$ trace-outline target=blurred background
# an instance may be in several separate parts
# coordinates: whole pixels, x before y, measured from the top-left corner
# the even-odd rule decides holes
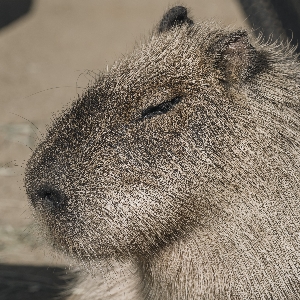
[[[123,54],[133,49],[135,42],[148,35],[155,24],[159,21],[166,9],[178,3],[166,0],[89,0],[85,1],[77,0],[0,0],[0,217],[0,300],[33,299],[53,299],[68,281],[60,275],[66,272],[68,264],[63,258],[54,258],[49,250],[39,241],[32,228],[33,222],[23,186],[24,167],[32,151],[45,131],[53,116],[77,97],[98,72],[110,65]],[[220,21],[225,25],[234,24],[237,28],[249,26],[247,22],[251,13],[245,1],[231,0],[187,0],[179,3],[190,9],[190,15],[195,21],[199,21],[213,18]]]

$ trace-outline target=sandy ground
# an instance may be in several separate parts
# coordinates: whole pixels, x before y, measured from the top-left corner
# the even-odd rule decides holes
[[[61,272],[66,264],[63,260],[53,259],[48,250],[41,246],[31,229],[33,223],[23,186],[24,167],[34,147],[45,131],[46,125],[50,123],[52,116],[78,96],[93,76],[120,56],[133,48],[135,41],[148,34],[167,8],[176,2],[161,0],[84,0],[40,0],[34,2],[31,10],[28,14],[0,30],[0,209],[0,299],[52,299],[55,295],[54,286],[63,286],[65,282],[57,277],[57,273]],[[193,20],[217,19],[226,25],[230,24],[245,27],[245,18],[237,2],[233,0],[186,0],[183,4],[190,8]]]

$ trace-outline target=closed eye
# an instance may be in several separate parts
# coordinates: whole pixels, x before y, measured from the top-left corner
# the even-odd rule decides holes
[[[171,110],[174,106],[180,102],[182,98],[182,96],[178,96],[168,101],[163,102],[156,106],[151,106],[142,111],[142,114],[141,119],[146,119],[154,117],[154,116],[164,114]]]

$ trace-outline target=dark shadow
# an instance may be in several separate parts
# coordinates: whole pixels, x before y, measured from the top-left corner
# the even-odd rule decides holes
[[[23,16],[29,12],[32,6],[33,0],[0,0],[0,29],[8,25]]]
[[[239,0],[246,15],[248,23],[255,29],[255,33],[257,36],[261,30],[264,35],[264,40],[268,40],[270,36],[270,40],[273,41],[280,39],[284,41],[290,41],[292,38],[292,44],[296,46],[300,41],[300,0]],[[298,45],[297,52],[300,52],[300,45]]]
[[[76,278],[74,274],[67,275],[68,271],[63,268],[56,267],[16,265],[0,264],[0,300],[42,300],[64,299],[59,295],[67,286],[73,282],[76,282]]]

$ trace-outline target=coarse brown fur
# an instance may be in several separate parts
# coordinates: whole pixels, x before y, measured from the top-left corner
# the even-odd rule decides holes
[[[25,185],[37,219],[54,247],[83,262],[107,264],[107,271],[100,270],[96,278],[89,278],[81,284],[71,299],[249,299],[300,299],[300,100],[300,66],[291,49],[262,44],[248,36],[247,32],[224,29],[211,22],[195,24],[186,16],[184,8],[175,8],[166,15],[147,42],[140,45],[130,54],[115,63],[107,73],[103,73],[83,95],[53,123],[44,141],[38,146],[27,165]]]

